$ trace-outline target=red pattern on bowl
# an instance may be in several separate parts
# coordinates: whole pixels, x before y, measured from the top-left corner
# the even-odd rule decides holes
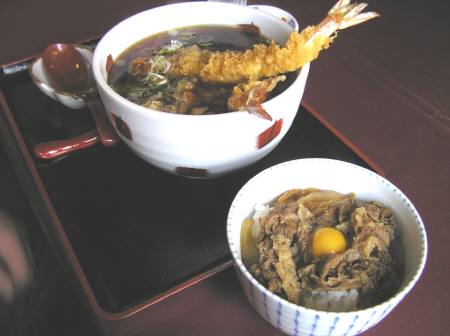
[[[133,138],[131,130],[128,124],[119,116],[113,113],[112,116],[113,116],[114,124],[119,133],[126,138],[131,141],[133,140]]]
[[[278,136],[281,131],[283,122],[283,119],[279,119],[275,121],[273,125],[261,133],[257,138],[256,146],[259,150],[265,146]]]

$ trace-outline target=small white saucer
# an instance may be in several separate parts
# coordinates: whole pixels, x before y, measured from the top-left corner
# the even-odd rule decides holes
[[[72,109],[78,109],[82,108],[86,105],[83,100],[72,93],[57,89],[52,86],[44,67],[42,57],[37,57],[29,67],[29,73],[33,81],[40,90],[44,93],[51,98]],[[73,45],[81,54],[85,60],[87,64],[91,67],[93,55],[92,50],[88,47],[81,45]]]

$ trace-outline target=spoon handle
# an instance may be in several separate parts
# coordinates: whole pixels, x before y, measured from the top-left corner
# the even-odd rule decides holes
[[[95,145],[99,140],[99,138],[97,130],[92,130],[80,136],[68,139],[51,141],[40,143],[34,147],[33,151],[34,151],[35,156],[41,159],[53,159],[74,151],[79,150]]]
[[[120,140],[110,121],[107,116],[107,113],[104,108],[100,100],[94,92],[89,94],[83,95],[84,100],[92,115],[96,124],[98,133],[101,141],[103,145],[110,147],[116,145]]]

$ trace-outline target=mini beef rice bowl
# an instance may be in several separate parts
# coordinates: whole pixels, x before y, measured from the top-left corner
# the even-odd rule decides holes
[[[425,266],[427,251],[426,235],[423,222],[414,206],[398,188],[386,179],[370,170],[338,160],[311,158],[287,161],[266,169],[249,180],[236,195],[230,206],[227,222],[227,238],[240,284],[249,302],[262,317],[275,327],[288,334],[302,336],[357,335],[377,324],[393,310],[411,290],[418,280]]]
[[[241,255],[244,263],[256,279],[273,293],[293,303],[317,310],[334,311],[351,311],[372,306],[388,299],[397,291],[401,283],[402,273],[399,251],[399,232],[397,223],[391,209],[378,202],[369,202],[358,200],[354,193],[343,194],[333,191],[308,188],[309,189],[292,189],[285,192],[269,204],[256,206],[254,215],[243,222],[241,234]]]

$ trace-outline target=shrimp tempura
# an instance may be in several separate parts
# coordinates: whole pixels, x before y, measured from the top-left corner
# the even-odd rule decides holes
[[[266,99],[268,93],[272,91],[280,81],[284,81],[287,76],[281,75],[258,81],[260,80],[251,80],[247,83],[243,83],[234,87],[233,88],[231,96],[227,99],[227,106],[230,111],[243,111],[247,110],[248,112],[256,115],[264,119],[272,120],[271,116],[268,113],[261,105]]]
[[[280,74],[297,70],[307,63],[317,58],[321,50],[328,48],[335,37],[338,30],[361,23],[378,16],[375,12],[361,13],[368,4],[360,3],[350,4],[351,0],[339,0],[328,13],[327,17],[316,26],[309,26],[299,33],[295,31],[291,33],[284,47],[279,46],[274,42],[268,45],[259,44],[243,52],[232,51],[214,52],[203,50],[196,46],[181,48],[170,60],[172,67],[169,73],[173,76],[195,76],[206,82],[235,83],[267,77],[271,77]]]

